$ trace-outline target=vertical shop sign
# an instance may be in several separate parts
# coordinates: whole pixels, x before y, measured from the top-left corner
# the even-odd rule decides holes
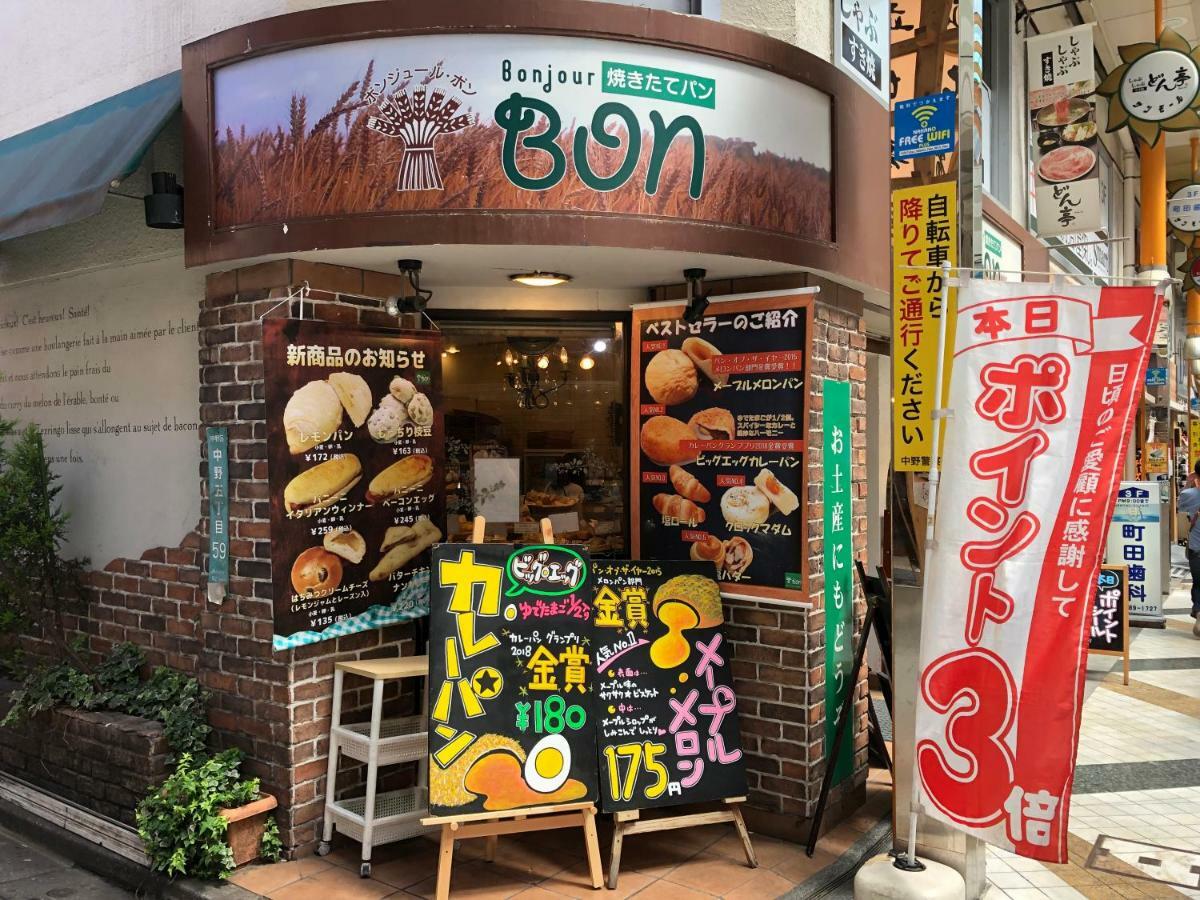
[[[809,602],[806,587],[805,484],[808,395],[806,376],[811,347],[811,294],[790,294],[749,299],[714,300],[700,322],[683,321],[684,306],[655,304],[637,308],[633,312],[631,450],[633,556],[654,559],[689,559],[716,564],[726,594]]]
[[[1162,579],[1162,528],[1160,482],[1121,482],[1107,538],[1106,562],[1115,565],[1127,565],[1130,613],[1137,617],[1161,619]]]
[[[950,182],[899,189],[892,193],[892,237],[894,276],[892,379],[894,394],[893,410],[894,462],[895,471],[928,471],[930,463],[938,333],[942,310],[943,273],[938,268],[945,262],[957,266],[956,184]],[[955,290],[949,292],[945,369],[948,376],[954,338]],[[942,378],[948,390],[950,378]]]
[[[667,806],[744,796],[747,786],[732,672],[732,648],[722,632],[723,608],[715,567],[709,562],[680,561],[595,562],[594,628],[597,681],[596,699],[601,802],[604,812]]]
[[[274,603],[274,649],[282,650],[411,619],[427,612],[429,548],[442,537],[444,523],[443,430],[441,407],[441,338],[437,333],[347,326],[311,320],[267,319],[263,324]]]
[[[823,383],[823,473],[825,652],[825,752],[828,757],[837,729],[839,715],[847,692],[854,687],[855,673],[851,671],[853,665],[854,601],[854,574],[852,525],[850,383],[825,379]],[[853,740],[847,739],[842,742],[838,757],[834,762],[834,784],[839,783],[852,773]]]
[[[1189,471],[1194,471],[1196,463],[1200,460],[1200,419],[1195,412],[1189,417],[1189,444],[1190,450]]]
[[[961,290],[942,484],[925,596],[916,719],[916,749],[921,809],[933,817],[1020,855],[1059,863],[1066,859],[1067,825],[1080,713],[1081,680],[1098,566],[1149,351],[1150,336],[1159,299],[1153,287],[1078,287],[1049,292],[1044,286],[978,280]]]
[[[553,545],[518,547],[501,544],[441,544],[433,549],[430,591],[429,807],[433,815],[471,814],[595,800],[597,792],[595,728],[593,715],[594,647],[592,613],[592,562],[584,551]]]
[[[1128,567],[1124,565],[1102,565],[1098,573],[1088,648],[1090,652],[1114,655],[1123,655],[1129,651],[1129,627],[1128,623],[1129,603],[1127,588]]]
[[[887,106],[890,98],[890,17],[888,0],[837,0],[835,5],[838,11],[834,25],[835,29],[834,42],[837,65],[863,86],[880,102]]]
[[[224,427],[210,427],[206,428],[209,516],[209,565],[207,581],[209,585],[227,585],[229,581],[229,560],[228,556],[229,530],[229,470],[228,429]]]
[[[1098,128],[1093,100],[1089,99],[1095,89],[1095,78],[1092,25],[1086,24],[1067,30],[1029,38],[1026,43],[1029,121],[1036,210],[1037,229],[1041,236],[1093,231],[1104,227],[1098,151]]]

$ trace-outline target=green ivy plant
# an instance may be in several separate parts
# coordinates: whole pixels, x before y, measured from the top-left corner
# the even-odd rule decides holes
[[[115,645],[111,654],[90,674],[67,662],[32,670],[12,696],[12,706],[0,725],[15,726],[40,713],[59,706],[70,708],[119,712],[159,721],[164,725],[164,735],[174,758],[186,753],[197,759],[207,756],[207,742],[211,729],[207,722],[205,707],[209,696],[196,679],[174,669],[158,666],[145,682],[140,675],[145,663],[143,651],[133,643]]]
[[[0,666],[13,670],[18,635],[33,633],[52,644],[57,659],[80,663],[78,653],[67,637],[64,616],[79,609],[83,602],[83,574],[87,559],[63,556],[69,518],[57,500],[62,488],[47,459],[42,436],[35,424],[18,431],[16,422],[0,418],[0,542]]]
[[[218,814],[221,808],[233,808],[252,802],[260,796],[259,778],[240,778],[241,751],[232,748],[199,763],[188,753],[182,754],[174,774],[142,801],[137,810],[137,825],[153,869],[172,876],[218,879],[227,877],[234,867],[232,852],[226,841],[228,821]],[[276,820],[271,816],[260,845],[261,856],[271,862],[279,859],[282,848]]]

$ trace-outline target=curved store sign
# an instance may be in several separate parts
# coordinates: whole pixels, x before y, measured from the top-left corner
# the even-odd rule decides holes
[[[660,216],[750,226],[818,240],[832,239],[830,98],[810,87],[744,65],[648,45],[553,36],[460,34],[348,41],[284,52],[223,67],[213,74],[215,223],[218,228],[348,214],[437,210],[563,210]]]
[[[438,22],[409,23],[414,12],[402,6],[382,29],[356,21],[381,4],[347,5],[340,21],[305,13],[241,27],[185,47],[185,115],[189,135],[210,135],[189,163],[190,183],[203,186],[189,191],[188,264],[292,250],[392,243],[565,243],[681,249],[781,260],[834,270],[836,243],[864,245],[859,217],[837,203],[835,184],[860,178],[875,130],[884,149],[886,118],[862,111],[870,99],[831,65],[777,41],[701,20],[606,6],[605,36],[595,36],[593,4],[563,4],[555,22],[536,26],[567,33],[524,33],[526,22],[459,24],[474,7],[450,4]],[[688,225],[691,239],[665,225]],[[490,13],[520,16],[515,6]],[[834,98],[843,125],[834,127]]]

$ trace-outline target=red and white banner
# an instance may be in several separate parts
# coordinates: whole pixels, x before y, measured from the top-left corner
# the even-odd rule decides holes
[[[1050,292],[1045,285],[974,281],[960,292],[955,351],[934,545],[925,589],[916,737],[922,811],[995,845],[1041,860],[1065,862],[1069,798],[1076,755],[1091,602],[1136,400],[1142,384],[1159,300],[1153,287],[1071,287]]]

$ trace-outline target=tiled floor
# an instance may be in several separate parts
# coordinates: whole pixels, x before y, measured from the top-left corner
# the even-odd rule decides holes
[[[886,772],[875,772],[868,788],[868,802],[862,811],[823,836],[811,860],[799,845],[754,834],[753,841],[760,868],[748,869],[733,826],[721,825],[636,835],[626,839],[617,891],[592,890],[581,836],[566,830],[501,839],[494,864],[482,861],[483,841],[460,842],[453,870],[451,897],[484,900],[518,897],[530,900],[560,900],[564,897],[660,900],[723,897],[732,900],[765,900],[782,896],[833,863],[890,812],[891,792]],[[436,886],[437,848],[434,841],[420,838],[376,849],[371,879],[358,878],[359,845],[347,842],[325,858],[308,857],[302,860],[240,869],[230,881],[270,900],[362,900],[432,898]],[[607,828],[601,831],[602,860],[608,860]]]
[[[1133,629],[1131,686],[1123,686],[1119,658],[1089,657],[1075,791],[1070,812],[1070,861],[1064,865],[1046,865],[991,848],[987,849],[988,900],[1055,897],[1120,898],[1200,896],[1200,703],[1200,640],[1191,634],[1191,617],[1173,611],[1165,629]],[[1188,607],[1186,587],[1173,593],[1168,610]]]

